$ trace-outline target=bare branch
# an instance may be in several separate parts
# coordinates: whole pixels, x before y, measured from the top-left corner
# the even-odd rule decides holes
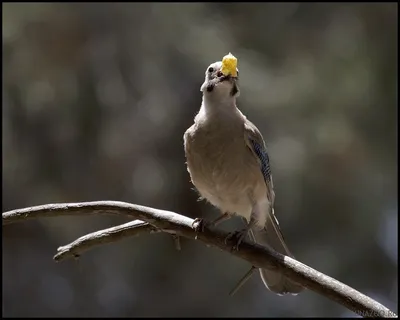
[[[135,220],[118,226],[94,232],[81,237],[67,245],[59,247],[56,254],[53,259],[57,261],[63,260],[67,258],[78,257],[84,252],[101,244],[107,244],[129,237],[136,236],[143,233],[149,233],[160,232],[155,227],[145,222],[139,220]]]
[[[95,202],[60,204],[52,204],[10,211],[2,214],[3,220],[3,225],[32,218],[74,215],[97,215],[101,214],[124,215],[145,221],[165,232],[192,239],[197,239],[208,245],[214,246],[247,261],[252,265],[259,268],[272,269],[278,270],[292,280],[297,282],[307,288],[339,303],[363,317],[397,317],[397,315],[382,305],[352,288],[297,261],[287,256],[282,255],[268,248],[243,240],[239,251],[232,251],[233,241],[224,241],[228,233],[217,230],[211,230],[207,228],[202,232],[196,232],[197,225],[193,224],[194,220],[176,213],[122,202],[104,201]]]

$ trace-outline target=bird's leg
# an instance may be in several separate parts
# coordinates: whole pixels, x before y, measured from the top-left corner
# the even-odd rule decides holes
[[[222,222],[227,220],[231,218],[231,215],[227,213],[224,213],[224,214],[220,216],[214,220],[209,222],[210,221],[206,221],[202,218],[196,218],[192,224],[193,227],[196,222],[197,224],[196,228],[195,226],[197,232],[199,231],[204,232],[205,227],[214,227],[221,223]]]
[[[221,223],[222,222],[228,220],[233,216],[229,215],[231,214],[225,213],[224,214],[220,216],[212,221],[205,224],[209,227],[214,227]]]
[[[234,238],[236,238],[236,244],[233,248],[234,250],[238,250],[241,243],[245,238],[249,232],[252,227],[255,226],[256,222],[252,214],[250,221],[244,229],[237,231],[232,232],[226,237],[225,242],[226,243],[229,239]]]

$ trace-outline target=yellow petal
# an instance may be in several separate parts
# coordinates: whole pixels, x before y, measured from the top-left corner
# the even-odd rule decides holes
[[[237,58],[235,57],[230,53],[222,58],[222,65],[221,72],[225,75],[229,75],[229,74],[234,77],[237,77]]]

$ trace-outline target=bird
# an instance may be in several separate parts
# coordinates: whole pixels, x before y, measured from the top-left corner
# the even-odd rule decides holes
[[[231,233],[229,237],[233,236],[237,238],[236,250],[247,235],[258,244],[265,245],[282,254],[293,257],[286,244],[277,219],[274,212],[274,202],[275,196],[269,158],[264,139],[257,127],[238,109],[236,101],[240,94],[238,83],[239,72],[235,64],[226,66],[225,58],[208,66],[205,73],[205,79],[200,89],[202,93],[202,102],[193,124],[185,132],[183,138],[187,170],[190,176],[191,181],[201,198],[206,200],[221,211],[221,215],[213,221],[195,220],[201,222],[202,227],[213,227],[235,215],[242,217],[246,224],[245,229]],[[291,294],[296,295],[304,289],[301,285],[291,280],[276,270],[260,269],[261,278],[265,286],[271,291],[279,295]]]

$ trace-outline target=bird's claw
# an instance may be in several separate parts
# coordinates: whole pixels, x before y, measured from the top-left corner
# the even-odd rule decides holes
[[[205,227],[206,223],[203,218],[195,218],[192,224],[192,226],[196,232],[196,233],[200,232],[204,232]]]
[[[234,245],[232,249],[238,251],[241,243],[245,238],[247,234],[247,229],[243,229],[243,230],[236,231],[229,233],[229,234],[225,239],[225,244],[227,244],[227,241],[233,238],[236,240],[236,244]]]

